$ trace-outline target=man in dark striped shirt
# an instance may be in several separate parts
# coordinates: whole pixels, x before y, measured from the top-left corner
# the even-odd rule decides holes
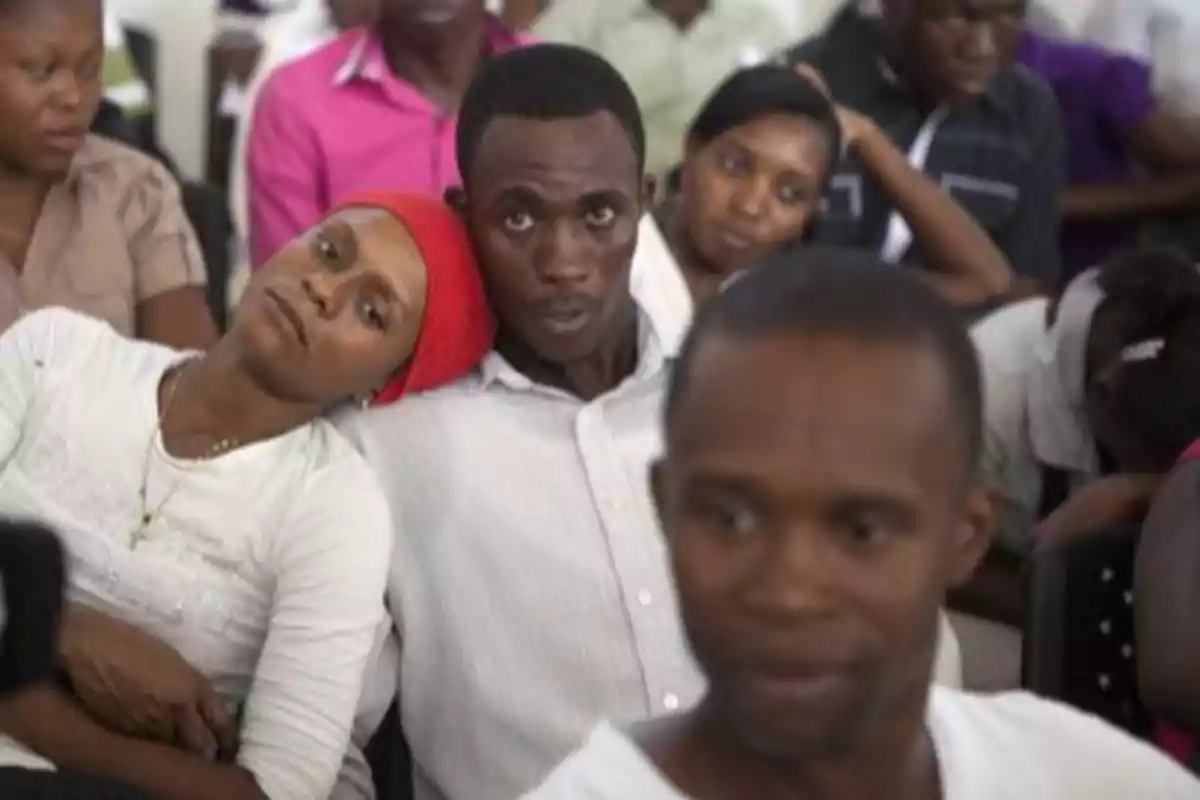
[[[822,33],[785,53],[788,63],[808,64],[821,73],[835,100],[872,118],[909,156],[910,163],[935,178],[975,218],[1004,252],[1018,277],[1017,290],[1020,295],[1055,289],[1059,270],[1059,198],[1063,182],[1063,140],[1056,101],[1049,87],[1023,67],[1007,64],[998,43],[1010,27],[1021,25],[1027,0],[849,0]],[[844,155],[832,179],[827,208],[814,234],[817,242],[874,249],[890,262],[920,264],[923,258],[885,189],[864,172],[864,165],[852,150]]]

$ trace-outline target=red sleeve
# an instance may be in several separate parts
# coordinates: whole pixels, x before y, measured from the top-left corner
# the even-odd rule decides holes
[[[1197,440],[1190,445],[1185,451],[1179,460],[1181,463],[1191,461],[1200,460],[1200,440]]]

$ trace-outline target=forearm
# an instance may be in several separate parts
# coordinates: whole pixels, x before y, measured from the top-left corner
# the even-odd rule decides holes
[[[1181,175],[1166,177],[1151,177],[1118,185],[1069,186],[1064,190],[1061,200],[1062,215],[1065,220],[1078,221],[1104,221],[1130,219],[1160,213],[1180,211],[1200,206],[1200,174],[1188,173]]]
[[[1035,541],[1085,536],[1102,532],[1115,526],[1138,520],[1145,514],[1162,479],[1161,474],[1129,475],[1122,485],[1114,485],[1110,479],[1101,479],[1094,485],[1086,487],[1071,497],[1034,528],[1033,535]]]
[[[990,238],[958,204],[923,174],[910,166],[904,154],[893,145],[882,131],[874,129],[856,142],[856,151],[870,173],[911,229],[914,241],[929,261],[929,265],[938,275],[929,279],[952,302],[959,305],[978,305],[1006,294],[1012,288],[1012,271],[1004,256]]]
[[[53,687],[38,687],[0,705],[0,728],[59,767],[116,780],[165,800],[267,800],[251,774],[239,766],[212,762],[169,747],[114,734],[94,722],[68,696]]]
[[[205,286],[188,286],[166,291],[145,300],[137,306],[137,325],[139,338],[162,343],[178,349],[207,350],[218,338],[217,328],[207,303]]]

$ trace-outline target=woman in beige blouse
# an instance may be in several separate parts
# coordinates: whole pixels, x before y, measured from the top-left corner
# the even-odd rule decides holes
[[[104,57],[102,0],[0,0],[0,157],[0,331],[27,311],[50,305],[66,306],[106,321],[122,333],[181,347],[204,348],[216,339],[216,330],[205,300],[205,268],[174,177],[154,160],[122,145],[87,133],[102,93],[101,66]]]

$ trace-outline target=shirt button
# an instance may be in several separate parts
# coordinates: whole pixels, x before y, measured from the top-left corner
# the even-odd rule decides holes
[[[663,699],[663,706],[668,711],[676,711],[679,706],[679,700],[677,696],[673,694],[667,694]]]
[[[639,593],[637,598],[640,605],[644,607],[650,606],[653,600],[653,598],[650,592],[644,590]]]

